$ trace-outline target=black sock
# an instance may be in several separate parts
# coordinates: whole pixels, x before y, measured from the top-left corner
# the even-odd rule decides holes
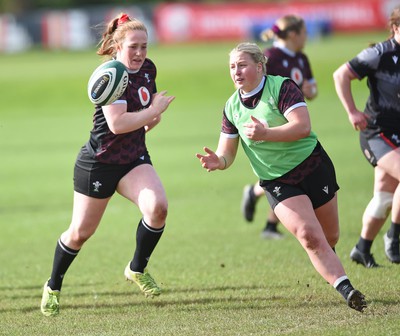
[[[53,290],[61,290],[63,279],[66,272],[73,261],[78,254],[79,250],[74,250],[68,247],[60,241],[62,239],[58,239],[56,247],[53,262],[53,267],[50,280],[48,282],[48,286]]]
[[[399,238],[400,234],[400,224],[392,222],[390,227],[388,231],[387,232],[387,236],[390,238]]]
[[[266,224],[265,229],[266,230],[277,232],[277,228],[278,222],[275,222],[268,220]]]
[[[358,242],[356,246],[360,251],[360,252],[370,254],[371,248],[373,241],[364,239],[361,237],[360,237]]]
[[[343,296],[346,301],[351,291],[355,289],[354,288],[351,284],[349,278],[348,280],[347,276],[344,276],[336,280],[334,286],[337,291]],[[339,282],[338,284],[336,283]]]
[[[133,259],[131,262],[130,267],[132,271],[139,272],[143,273],[148,263],[149,259],[159,240],[163,232],[165,226],[160,229],[156,229],[149,227],[142,218],[138,226],[136,234],[136,248]]]

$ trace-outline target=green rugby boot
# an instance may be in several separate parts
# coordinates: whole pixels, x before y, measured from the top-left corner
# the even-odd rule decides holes
[[[44,285],[42,298],[41,305],[41,312],[46,316],[55,316],[59,314],[59,307],[60,291],[56,290],[52,290],[48,285],[48,280]]]
[[[150,297],[157,296],[161,294],[161,290],[158,286],[155,281],[152,277],[147,271],[145,268],[144,273],[134,272],[130,269],[130,264],[129,262],[125,269],[124,274],[127,280],[136,283],[139,287],[146,297]]]

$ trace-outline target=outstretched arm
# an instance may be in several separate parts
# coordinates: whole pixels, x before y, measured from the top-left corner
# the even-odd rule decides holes
[[[196,156],[199,159],[202,166],[204,168],[209,172],[219,169],[219,170],[223,170],[228,168],[233,162],[236,156],[239,141],[239,137],[232,138],[228,138],[225,134],[221,133],[219,141],[217,150],[215,152],[210,149],[206,147],[203,148],[206,154],[204,155],[197,153]]]

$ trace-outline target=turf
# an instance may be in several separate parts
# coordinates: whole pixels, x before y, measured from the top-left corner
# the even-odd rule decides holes
[[[86,93],[87,80],[99,61],[94,50],[73,53],[33,51],[25,54],[0,55],[0,83],[2,102],[0,117],[0,151],[1,155],[0,184],[0,335],[301,335],[398,335],[398,317],[400,313],[400,268],[384,259],[382,231],[373,246],[374,256],[383,268],[368,270],[351,262],[347,256],[360,235],[362,211],[371,197],[373,172],[360,153],[357,133],[353,131],[334,90],[332,72],[372,41],[381,41],[385,33],[364,35],[343,35],[309,42],[306,49],[319,85],[319,97],[308,105],[314,129],[335,163],[340,187],[339,196],[341,235],[337,251],[354,285],[366,294],[369,306],[364,315],[349,309],[339,294],[316,273],[298,242],[285,231],[283,241],[262,241],[259,236],[268,208],[266,200],[260,200],[254,223],[249,225],[242,219],[239,208],[243,185],[256,182],[245,156],[240,152],[235,163],[228,171],[208,173],[203,170],[194,155],[206,145],[214,149],[218,141],[222,108],[233,89],[228,70],[228,53],[237,43],[151,46],[148,55],[158,64],[158,90],[166,90],[177,98],[164,114],[162,123],[148,135],[148,143],[153,162],[165,185],[170,205],[166,231],[150,261],[149,270],[165,291],[159,298],[147,299],[135,287],[124,280],[123,270],[134,251],[134,235],[140,215],[136,208],[118,195],[113,198],[97,232],[86,244],[66,275],[61,300],[61,314],[55,318],[44,318],[39,309],[42,287],[50,272],[56,241],[69,224],[72,204],[72,169],[76,154],[88,137],[91,126],[92,108]],[[368,93],[365,81],[353,85],[358,106],[362,109]]]

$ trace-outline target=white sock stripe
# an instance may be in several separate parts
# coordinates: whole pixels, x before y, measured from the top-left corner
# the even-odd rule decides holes
[[[336,280],[333,285],[334,288],[338,288],[336,287],[343,281],[349,278],[345,275],[344,276],[340,277],[337,279]]]
[[[58,243],[59,247],[60,246],[63,251],[71,255],[77,255],[79,251],[74,253],[67,249],[65,247],[59,238]]]
[[[141,221],[141,222],[144,227],[148,230],[154,233],[160,233],[164,231],[165,225],[164,223],[164,226],[162,228],[158,229],[151,228],[151,227],[147,225],[147,222],[146,224],[143,218]]]

